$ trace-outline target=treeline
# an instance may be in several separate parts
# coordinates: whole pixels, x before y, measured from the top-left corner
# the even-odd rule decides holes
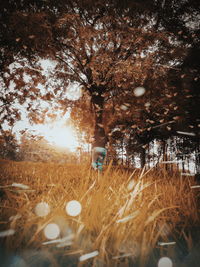
[[[76,163],[80,162],[80,155],[77,148],[78,153],[72,152],[66,148],[61,148],[51,144],[42,136],[34,136],[28,133],[22,134],[20,140],[16,140],[16,136],[9,131],[4,131],[0,138],[0,158],[18,161],[22,161],[45,162],[70,163]]]
[[[188,172],[194,174],[200,174],[200,148],[198,140],[194,140],[187,136],[173,136],[166,139],[154,139],[149,143],[145,145],[138,145],[138,147],[134,149],[128,146],[128,139],[123,139],[120,143],[110,146],[108,151],[107,164],[111,159],[114,165],[121,165],[126,166],[132,168],[138,167],[142,167],[146,166],[146,168],[161,166],[169,171],[181,170],[183,173]]]
[[[108,151],[106,161],[107,166],[112,160],[113,166],[123,166],[129,168],[144,168],[161,167],[171,172],[179,170],[189,175],[190,173],[198,175],[200,172],[200,148],[198,140],[190,137],[185,135],[173,136],[167,139],[155,139],[145,145],[140,145],[133,147],[130,146],[130,141],[127,137],[120,139],[116,143],[112,143],[112,138],[108,146]],[[67,149],[61,149],[50,144],[41,136],[32,136],[27,133],[22,135],[20,142],[16,140],[16,136],[5,130],[4,135],[0,135],[0,158],[21,161],[48,162],[53,162],[69,164],[70,163],[77,164],[91,161],[91,151],[89,150],[85,151],[80,145],[74,153]]]

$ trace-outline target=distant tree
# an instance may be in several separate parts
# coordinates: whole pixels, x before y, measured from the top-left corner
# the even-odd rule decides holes
[[[72,157],[74,157],[73,153],[70,152],[67,148],[63,149],[55,146],[51,144],[42,136],[36,136],[26,132],[21,136],[21,140],[19,145],[18,154],[18,158],[19,160],[28,161],[42,161],[63,162],[70,162]]]
[[[1,131],[0,140],[0,157],[4,159],[16,160],[18,159],[18,155],[19,145],[14,134],[10,131],[6,130],[8,131]]]

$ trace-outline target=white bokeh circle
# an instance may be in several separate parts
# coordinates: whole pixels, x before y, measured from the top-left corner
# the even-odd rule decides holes
[[[44,233],[46,238],[51,239],[55,239],[59,236],[60,232],[60,229],[58,225],[54,223],[51,223],[47,225],[44,229]]]
[[[66,213],[71,216],[76,216],[80,214],[82,209],[82,207],[80,203],[81,202],[79,202],[75,200],[73,200],[69,201],[66,205]]]
[[[48,204],[49,203],[43,202],[41,202],[37,204],[35,208],[35,212],[37,216],[42,217],[43,217],[49,214],[50,210],[50,208]]]

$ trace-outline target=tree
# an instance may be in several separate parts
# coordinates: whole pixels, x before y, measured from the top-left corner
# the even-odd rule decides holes
[[[64,93],[69,85],[78,85],[82,90],[83,94],[91,104],[88,110],[92,109],[91,124],[93,128],[105,128],[106,135],[119,123],[130,130],[128,134],[138,140],[138,146],[142,147],[155,138],[173,135],[181,127],[186,127],[184,122],[186,112],[182,112],[184,108],[181,101],[181,93],[184,88],[184,105],[189,106],[191,94],[193,99],[198,94],[196,89],[191,92],[180,83],[181,77],[187,70],[182,68],[184,60],[191,55],[198,43],[197,28],[191,29],[187,25],[187,19],[192,20],[193,13],[199,15],[199,9],[194,1],[153,1],[149,4],[149,1],[98,1],[91,6],[91,1],[63,1],[59,0],[55,5],[51,2],[37,2],[33,1],[14,3],[12,1],[4,2],[3,7],[7,9],[2,18],[2,52],[2,65],[5,71],[6,65],[15,59],[24,61],[24,57],[28,58],[33,71],[37,71],[37,84],[42,80],[45,85],[45,93],[41,96],[37,91],[36,96],[53,102],[56,98],[64,107],[71,105],[76,108],[74,103],[68,101]],[[57,62],[53,76],[56,81],[50,84],[51,90],[46,85],[46,79],[38,67],[38,61],[41,56],[50,58]],[[139,86],[143,86],[146,90],[144,96],[136,98],[134,89]],[[195,109],[193,105],[189,112],[189,119]],[[23,94],[24,98],[31,96]],[[190,67],[193,71],[196,67]],[[173,124],[168,125],[173,120]],[[12,49],[13,53],[9,53]]]
[[[67,163],[72,162],[72,158],[74,159],[73,161],[77,161],[77,157],[74,157],[73,153],[71,152],[67,149],[63,149],[51,144],[42,136],[38,136],[31,134],[27,132],[24,132],[21,137],[21,141],[18,147],[18,158],[19,160],[28,161],[40,161],[47,162],[45,161],[60,162],[64,163],[69,162]]]
[[[10,131],[6,130],[8,131],[2,131],[0,137],[0,157],[4,159],[7,159],[14,160],[18,159],[18,155],[19,145],[14,134]]]
[[[46,38],[54,50],[51,51],[55,60],[59,60],[59,75],[61,75],[61,70],[64,69],[63,80],[68,80],[79,83],[82,88],[89,94],[95,115],[95,124],[99,125],[103,124],[103,114],[105,99],[113,98],[119,94],[125,94],[131,92],[130,86],[133,87],[137,84],[142,84],[148,71],[148,64],[146,64],[146,70],[142,74],[139,65],[140,61],[138,56],[159,40],[163,41],[168,39],[161,33],[158,34],[141,28],[150,25],[146,20],[140,27],[134,27],[134,19],[131,17],[125,17],[125,13],[118,17],[115,11],[111,13],[110,9],[106,10],[100,2],[97,12],[88,12],[88,7],[75,5],[66,7],[67,12],[62,14],[54,12],[55,14],[41,13],[38,6],[38,13],[30,13],[17,11],[10,14],[10,28],[8,32],[13,31],[14,35],[11,40],[19,43],[23,43],[21,53],[23,56],[23,51],[31,53],[31,50],[39,52],[46,47]],[[41,29],[48,34],[45,38],[44,44],[40,38],[40,46],[38,43],[38,37],[41,37]],[[19,27],[24,21],[26,28]],[[55,20],[50,25],[50,19]],[[40,29],[34,29],[41,25]],[[15,23],[12,22],[15,17]]]

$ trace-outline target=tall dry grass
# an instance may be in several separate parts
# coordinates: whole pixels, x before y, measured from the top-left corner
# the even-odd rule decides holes
[[[52,266],[155,266],[160,256],[170,256],[177,265],[180,260],[175,254],[178,246],[179,251],[184,250],[189,253],[194,248],[193,231],[199,227],[200,218],[198,209],[199,189],[190,187],[196,184],[192,176],[182,176],[178,173],[168,174],[161,169],[125,171],[108,166],[101,175],[90,169],[90,165],[70,165],[45,163],[1,161],[0,173],[1,185],[1,203],[0,207],[1,217],[0,224],[1,232],[10,229],[16,230],[14,234],[1,239],[1,244],[8,254],[12,252],[22,257],[31,266],[44,266],[36,264],[36,256],[40,258],[41,265],[43,259],[49,260]],[[48,244],[47,239],[44,234],[44,228],[49,222],[54,222],[59,225],[61,232],[59,239],[69,235],[69,241],[60,244],[58,243]],[[66,203],[73,199],[79,201],[82,206],[81,214],[75,217],[69,216],[65,210]],[[47,216],[39,217],[35,214],[35,207],[40,201],[45,201],[50,205],[51,211]],[[80,262],[80,256],[98,250],[98,255],[87,260]],[[29,186],[28,190],[19,187],[9,186],[13,183],[19,183]],[[170,245],[165,244],[161,242],[177,242]],[[21,216],[12,218],[16,214]]]

